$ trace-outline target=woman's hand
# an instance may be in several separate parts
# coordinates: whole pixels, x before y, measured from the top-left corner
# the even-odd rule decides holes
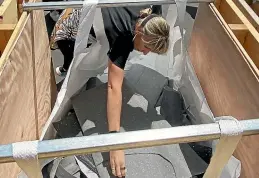
[[[119,150],[115,151],[110,151],[110,162],[111,168],[113,175],[121,178],[121,177],[125,176],[126,172],[125,161],[125,155],[123,150]]]

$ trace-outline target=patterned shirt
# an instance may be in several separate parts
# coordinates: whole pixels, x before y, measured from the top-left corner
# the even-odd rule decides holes
[[[71,40],[75,41],[78,29],[80,17],[81,15],[82,9],[76,9],[68,8],[63,11],[54,27],[51,37],[51,43],[50,41],[51,48],[52,48],[56,49],[57,47],[56,42],[60,40]]]

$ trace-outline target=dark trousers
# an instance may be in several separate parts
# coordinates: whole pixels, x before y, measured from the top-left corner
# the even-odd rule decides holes
[[[60,40],[58,41],[57,42],[58,47],[62,53],[64,57],[64,61],[63,68],[67,71],[73,59],[74,48],[75,42],[76,41],[68,40]]]

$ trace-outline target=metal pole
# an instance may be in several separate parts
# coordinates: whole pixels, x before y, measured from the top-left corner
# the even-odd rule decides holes
[[[75,8],[82,8],[83,6],[84,1],[65,1],[61,2],[31,2],[25,3],[22,5],[24,11],[39,10],[54,10],[58,9]],[[175,0],[99,0],[97,7],[112,7],[129,6],[133,6],[152,5],[173,4],[177,3],[176,2]],[[214,0],[187,0],[187,3],[210,3],[214,2]],[[177,0],[180,1],[182,0]]]
[[[121,133],[107,134],[92,136],[87,136],[70,138],[50,140],[40,141],[38,145],[38,157],[41,159],[45,158],[58,157],[73,155],[87,154],[99,152],[107,152],[111,150],[126,149],[155,146],[172,144],[193,142],[213,140],[220,138],[220,129],[218,123],[211,123],[213,124],[208,124],[185,126],[176,127],[160,129],[154,129],[148,130],[127,132]],[[246,136],[250,135],[259,134],[259,119],[250,120],[240,121],[243,128],[243,135]],[[0,163],[5,163],[14,161],[12,154],[12,144],[0,146]]]

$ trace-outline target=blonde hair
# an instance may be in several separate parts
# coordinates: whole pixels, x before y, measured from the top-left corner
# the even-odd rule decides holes
[[[147,23],[143,25],[143,29],[142,33],[143,35],[142,39],[144,43],[144,45],[148,48],[153,52],[159,54],[163,54],[167,52],[169,47],[169,39],[170,27],[164,18],[160,16],[156,16],[145,22]],[[148,9],[145,9],[140,12],[140,16],[142,19],[140,20],[140,24],[144,22],[147,17],[152,13],[152,10]]]

